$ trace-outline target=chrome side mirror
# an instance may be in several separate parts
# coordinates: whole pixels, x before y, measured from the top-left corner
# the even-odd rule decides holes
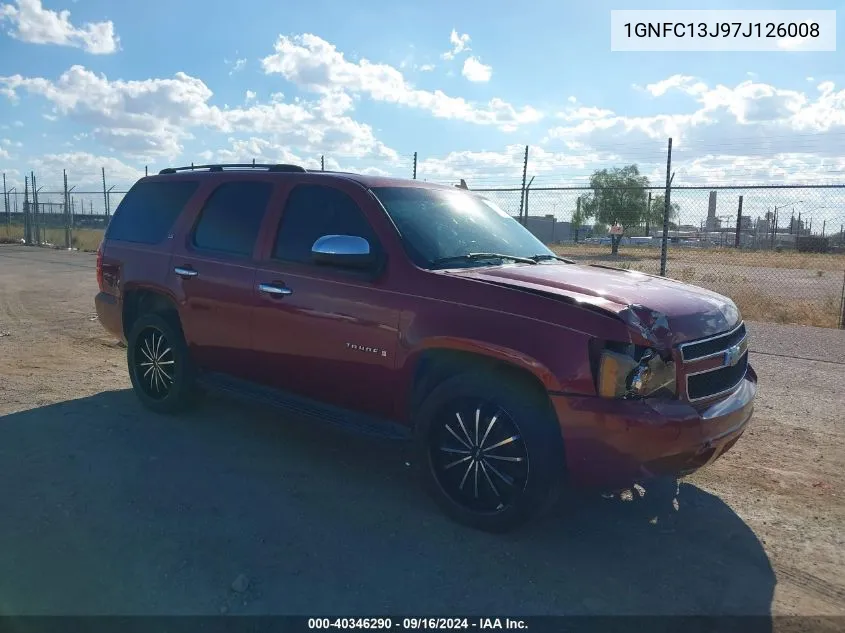
[[[325,235],[316,240],[312,247],[312,258],[315,263],[346,268],[366,268],[372,266],[376,260],[369,243],[366,239],[358,236],[344,235]]]

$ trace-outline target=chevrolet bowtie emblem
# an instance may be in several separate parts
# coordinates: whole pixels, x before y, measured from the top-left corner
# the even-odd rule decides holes
[[[735,366],[741,359],[747,348],[747,341],[743,339],[743,341],[733,346],[725,351],[723,359],[723,365],[728,367]]]

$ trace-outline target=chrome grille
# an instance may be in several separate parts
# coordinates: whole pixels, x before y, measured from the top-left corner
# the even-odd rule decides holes
[[[689,399],[693,401],[716,396],[732,391],[744,378],[747,370],[747,350],[741,357],[740,361],[732,366],[724,366],[713,370],[687,375],[687,392]]]
[[[683,362],[708,358],[721,353],[740,342],[746,338],[746,329],[743,322],[738,327],[729,332],[698,341],[682,344],[680,347]]]
[[[748,364],[748,342],[745,325],[742,323],[733,330],[716,336],[683,344],[679,347],[685,376],[686,394],[688,401],[697,401],[717,397],[731,392],[739,385],[746,375]]]

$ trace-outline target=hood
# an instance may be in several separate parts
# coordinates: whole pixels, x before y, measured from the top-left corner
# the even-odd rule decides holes
[[[533,265],[518,265],[450,270],[448,274],[564,298],[583,304],[587,304],[618,316],[649,342],[663,346],[669,346],[686,341],[714,335],[730,329],[740,322],[739,310],[731,299],[706,289],[658,276],[609,267],[554,263]]]

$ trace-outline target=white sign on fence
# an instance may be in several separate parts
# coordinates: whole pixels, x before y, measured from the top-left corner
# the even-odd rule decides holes
[[[623,227],[619,225],[614,225],[610,227],[609,233],[612,235],[622,235],[623,233]]]

